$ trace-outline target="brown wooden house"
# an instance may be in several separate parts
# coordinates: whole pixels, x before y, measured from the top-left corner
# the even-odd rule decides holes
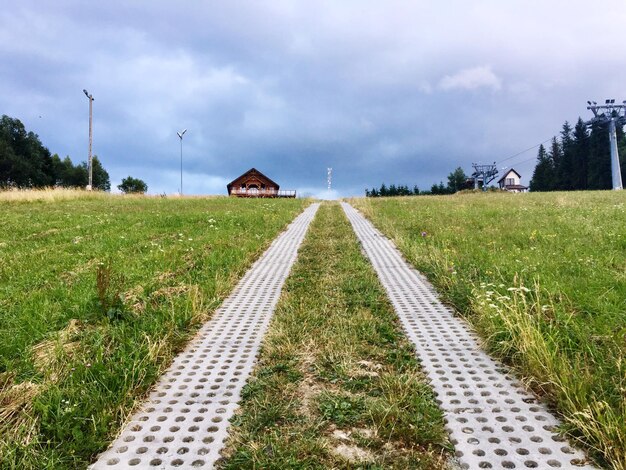
[[[279,185],[256,169],[252,168],[228,184],[227,188],[229,196],[240,197],[255,197],[270,198],[281,197],[296,198],[296,190],[281,191]]]

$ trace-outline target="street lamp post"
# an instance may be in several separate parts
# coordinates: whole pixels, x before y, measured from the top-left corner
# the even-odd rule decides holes
[[[92,95],[88,93],[86,89],[83,89],[84,94],[88,97],[89,101],[89,139],[88,162],[88,175],[89,181],[86,189],[90,191],[92,190],[92,129],[92,106],[94,99]]]
[[[183,186],[182,157],[182,147],[183,135],[186,133],[187,129],[182,130],[184,131],[178,132],[177,133],[177,134],[180,140],[180,194],[182,197],[183,193]]]

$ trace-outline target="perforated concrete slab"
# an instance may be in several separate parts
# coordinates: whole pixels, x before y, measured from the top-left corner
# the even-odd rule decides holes
[[[476,336],[462,319],[454,316],[452,310],[440,302],[436,293],[422,275],[408,265],[394,245],[353,208],[344,202],[343,208],[390,298],[408,337],[415,344],[418,356],[445,413],[447,428],[462,468],[473,469],[516,469],[524,468],[551,469],[594,468],[586,464],[584,453],[574,449],[553,431],[558,424],[557,419],[510,375],[504,366],[491,358],[481,350]]]
[[[140,411],[134,415],[121,434],[91,468],[114,470],[133,468],[164,469],[177,468],[213,468],[227,436],[229,421],[237,407],[241,390],[252,371],[261,342],[280,294],[281,289],[297,256],[297,251],[319,206],[315,204],[306,209],[273,243],[270,247],[245,275],[232,293],[181,354],[177,356],[168,370],[162,377]]]

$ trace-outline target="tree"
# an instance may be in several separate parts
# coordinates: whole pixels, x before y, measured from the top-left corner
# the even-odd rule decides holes
[[[21,188],[36,188],[50,186],[76,187],[83,188],[88,184],[88,169],[86,161],[75,167],[69,156],[62,160],[58,155],[51,155],[50,151],[42,145],[37,135],[32,132],[27,132],[22,122],[4,115],[0,119],[0,186],[11,186]],[[97,157],[93,157],[93,188],[106,191],[110,190],[109,175],[103,167]]]
[[[570,190],[575,189],[573,180],[574,172],[574,141],[572,135],[572,129],[567,120],[562,127],[560,148],[561,154],[560,162],[555,168],[555,189],[562,190]]]
[[[100,162],[98,157],[94,155],[92,158],[92,189],[95,189],[103,191],[110,191],[110,181],[108,172],[104,168]],[[85,183],[85,187],[88,183],[88,163],[83,161],[81,165],[87,173],[87,182]]]
[[[0,119],[0,186],[29,187],[42,187],[54,185],[52,172],[53,163],[50,151],[42,145],[37,135],[32,132],[27,132],[22,122],[18,119],[3,115]]]
[[[537,158],[537,162],[530,184],[530,191],[550,191],[553,189],[554,175],[554,168],[553,163],[542,144],[539,148]]]
[[[579,118],[574,128],[572,150],[572,177],[573,189],[579,190],[583,190],[587,189],[588,177],[588,162],[590,150],[589,141],[589,134],[586,125],[579,116]]]
[[[562,164],[563,154],[561,146],[557,138],[553,137],[551,142],[550,149],[548,153],[549,158],[552,163],[552,178],[549,184],[549,189],[547,189],[552,191],[560,189],[557,179],[557,174],[561,171],[560,169]]]
[[[448,191],[451,193],[455,193],[464,188],[467,179],[467,175],[466,175],[461,167],[458,167],[452,172],[448,175]]]
[[[444,195],[449,193],[449,192],[446,186],[444,186],[443,182],[441,182],[437,185],[438,184],[433,184],[431,188],[430,193],[434,195]]]
[[[591,129],[589,144],[590,149],[589,158],[587,185],[588,189],[610,189],[612,185],[610,153],[610,147],[607,126],[594,124]]]
[[[119,190],[126,194],[133,193],[140,193],[142,194],[146,192],[148,188],[146,183],[140,179],[134,178],[131,176],[126,177],[128,178],[123,178],[121,184],[117,186]],[[366,194],[367,196],[367,189]]]

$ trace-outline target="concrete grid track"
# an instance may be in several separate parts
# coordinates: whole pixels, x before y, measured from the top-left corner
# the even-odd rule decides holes
[[[313,204],[297,217],[242,278],[233,292],[216,311],[212,319],[205,324],[183,352],[176,357],[170,367],[158,382],[146,402],[125,427],[121,434],[90,468],[95,470],[136,468],[159,469],[182,468],[212,468],[218,459],[228,434],[229,421],[238,406],[241,391],[252,371],[261,343],[280,295],[281,289],[296,258],[298,249],[320,204]]]
[[[454,316],[453,310],[441,303],[436,292],[423,276],[408,264],[390,240],[385,237],[368,221],[349,204],[341,204],[390,299],[408,337],[415,345],[418,358],[430,380],[446,419],[446,428],[450,435],[461,467],[467,469],[523,469],[527,468],[548,469],[592,469],[581,452],[572,448],[567,441],[555,433],[559,421],[500,364],[481,350],[477,337],[463,320]]]

